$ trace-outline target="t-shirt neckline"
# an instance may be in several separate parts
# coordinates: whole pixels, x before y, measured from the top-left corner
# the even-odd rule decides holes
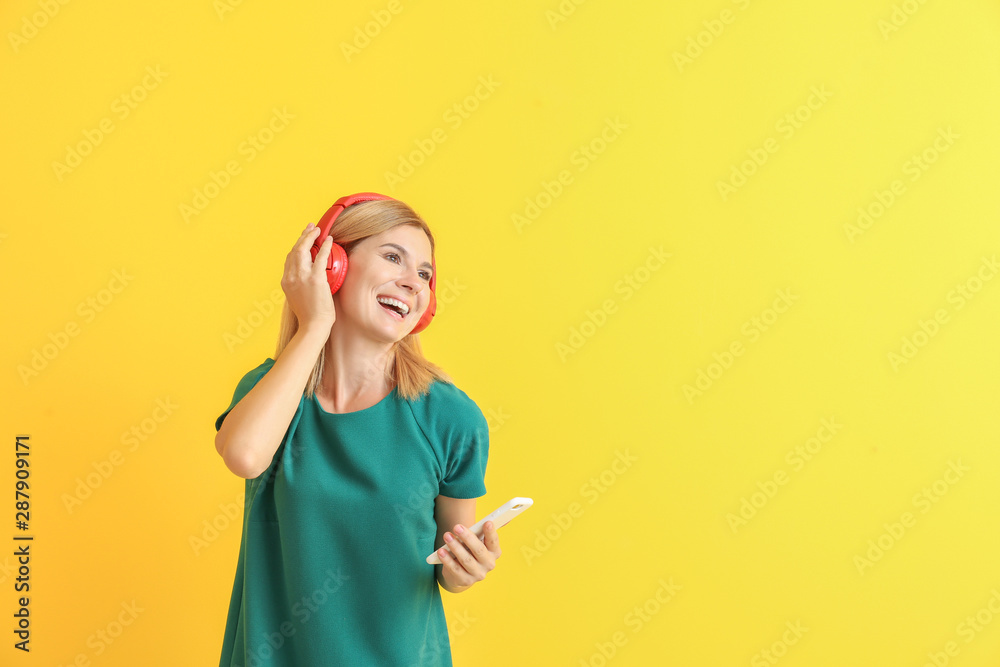
[[[373,411],[388,403],[397,391],[397,387],[395,385],[387,395],[375,404],[366,408],[359,410],[343,413],[330,413],[319,403],[318,398],[315,392],[313,393],[312,400],[321,415],[331,417],[347,417],[353,415],[362,415]]]

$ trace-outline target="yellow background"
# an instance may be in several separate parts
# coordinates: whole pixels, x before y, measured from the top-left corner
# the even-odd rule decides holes
[[[3,171],[0,270],[4,286],[3,419],[6,539],[0,560],[5,665],[215,665],[218,660],[240,539],[239,517],[226,522],[244,487],[213,450],[214,420],[228,405],[239,377],[273,354],[280,310],[272,301],[286,254],[304,227],[343,194],[371,190],[403,198],[428,220],[437,237],[439,280],[451,288],[421,343],[479,405],[491,423],[491,453],[480,517],[513,496],[532,496],[535,507],[501,531],[502,558],[486,580],[460,596],[443,593],[456,665],[925,665],[993,665],[1000,651],[998,539],[998,311],[1000,284],[987,267],[1000,250],[997,156],[1000,152],[1000,5],[987,1],[807,3],[779,1],[434,3],[99,2],[13,1],[0,7]],[[14,437],[31,436],[31,653],[13,650]],[[53,167],[103,122],[114,127],[69,173]],[[240,168],[196,216],[181,214],[231,160]],[[799,470],[788,457],[820,432],[823,418],[841,425]],[[243,143],[269,126],[276,109],[292,116],[251,161]],[[877,211],[879,198],[893,202],[861,234],[848,234],[862,207]],[[98,640],[133,603],[141,609],[111,644]],[[88,498],[68,508],[66,496],[109,465]],[[726,197],[719,191],[736,169],[750,175]],[[783,313],[767,312],[782,290],[797,297]],[[687,398],[701,371],[715,375],[702,395]],[[224,528],[198,550],[192,545],[213,521]],[[757,512],[732,529],[744,498]],[[670,257],[646,274],[652,247]],[[904,338],[922,345],[901,365]],[[401,160],[421,163],[395,184]],[[801,121],[791,134],[781,118],[798,113]],[[131,450],[124,434],[147,429]],[[744,352],[722,365],[737,341]]]

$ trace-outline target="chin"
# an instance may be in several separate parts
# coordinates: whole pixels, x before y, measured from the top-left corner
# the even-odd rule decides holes
[[[370,330],[372,338],[381,342],[385,342],[396,343],[408,334],[408,330],[402,332],[399,328],[394,329],[388,328],[383,325]]]

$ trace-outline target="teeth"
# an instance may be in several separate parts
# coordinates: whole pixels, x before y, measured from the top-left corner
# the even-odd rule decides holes
[[[402,315],[405,317],[409,311],[409,307],[404,303],[396,299],[388,297],[381,297],[381,296],[376,299],[381,303],[398,307],[402,311]]]

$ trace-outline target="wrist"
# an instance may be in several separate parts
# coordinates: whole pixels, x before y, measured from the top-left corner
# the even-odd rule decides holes
[[[295,334],[313,342],[318,342],[321,344],[325,344],[330,335],[332,323],[314,322],[301,323]]]

